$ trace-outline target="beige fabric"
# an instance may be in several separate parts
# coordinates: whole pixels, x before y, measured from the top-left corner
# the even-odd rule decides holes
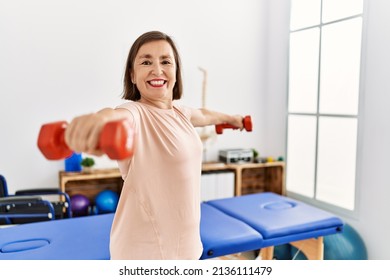
[[[202,144],[196,131],[190,122],[190,110],[180,106],[175,106],[168,110],[157,108],[137,102],[128,102],[118,107],[127,109],[133,114],[136,133],[136,146],[135,153],[131,160],[119,161],[119,167],[125,181],[116,212],[111,231],[110,249],[111,259],[199,259],[202,252],[202,244],[200,238],[200,183],[202,152]]]

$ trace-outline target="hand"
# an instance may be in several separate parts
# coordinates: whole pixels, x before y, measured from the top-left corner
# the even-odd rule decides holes
[[[65,131],[65,141],[69,148],[78,153],[82,152],[98,156],[101,156],[103,153],[98,147],[100,133],[103,127],[107,121],[103,114],[96,113],[92,113],[74,118],[67,127]]]
[[[229,124],[236,127],[241,131],[245,128],[244,127],[243,121],[244,117],[240,115],[233,115],[230,117],[232,117],[231,121],[228,122],[228,124]]]

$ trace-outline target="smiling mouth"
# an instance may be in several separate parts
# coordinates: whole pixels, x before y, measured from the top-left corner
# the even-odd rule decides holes
[[[149,84],[153,87],[161,87],[165,85],[167,81],[165,80],[150,80],[152,81],[148,81],[148,85]]]

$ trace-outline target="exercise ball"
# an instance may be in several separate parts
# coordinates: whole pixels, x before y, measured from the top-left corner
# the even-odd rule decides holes
[[[282,244],[284,245],[280,245],[274,246],[274,248],[273,259],[278,260],[291,260],[291,245],[289,244]]]
[[[79,194],[75,194],[70,197],[70,201],[71,207],[72,216],[77,217],[81,216],[85,216],[89,214],[90,201],[85,195]]]
[[[349,224],[345,224],[342,232],[340,233],[324,236],[324,260],[368,260],[368,255],[367,250],[365,244],[363,240],[356,230],[351,226]],[[291,255],[294,257],[296,255],[295,259],[307,259],[302,253],[296,254],[297,250],[296,248],[292,246],[292,251]]]
[[[118,203],[119,197],[117,193],[111,190],[104,190],[99,193],[95,198],[95,204],[97,212],[98,213],[112,213],[116,211],[116,208]]]

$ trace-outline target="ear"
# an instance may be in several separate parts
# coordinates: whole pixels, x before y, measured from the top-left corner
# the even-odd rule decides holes
[[[130,73],[131,82],[134,84],[135,84],[135,78],[133,73],[134,72]]]

